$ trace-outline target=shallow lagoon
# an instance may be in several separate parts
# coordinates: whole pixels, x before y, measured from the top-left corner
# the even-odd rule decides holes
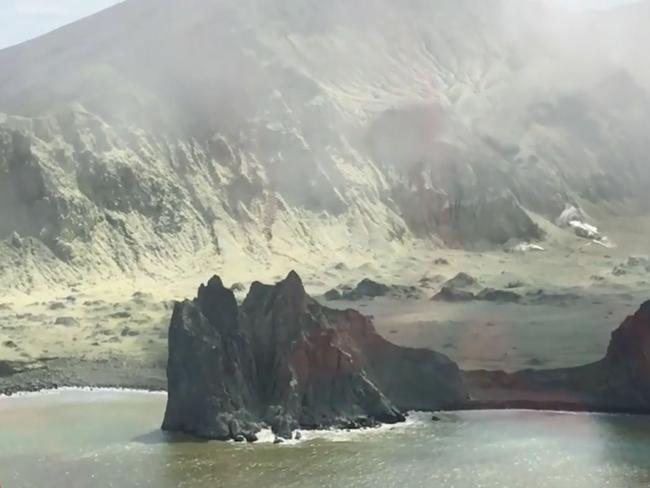
[[[271,433],[262,434],[262,442],[254,445],[200,441],[162,434],[159,429],[166,398],[164,393],[64,390],[0,399],[0,484],[3,488],[148,487],[166,488],[241,487],[298,487],[302,488],[341,487],[484,487],[621,488],[650,486],[650,417],[511,411],[458,412],[440,414],[441,422],[432,422],[429,414],[413,414],[405,424],[362,431],[308,432],[301,441],[273,446]]]

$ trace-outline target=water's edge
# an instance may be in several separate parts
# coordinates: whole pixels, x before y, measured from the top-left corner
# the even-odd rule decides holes
[[[0,361],[0,396],[7,397],[69,388],[99,390],[111,389],[123,391],[166,392],[167,380],[165,370],[156,365],[118,361],[92,361],[69,358],[54,358],[35,362],[12,362]],[[608,398],[609,403],[593,398],[577,398],[573,401],[565,396],[550,400],[540,397],[540,391],[535,390],[519,392],[518,398],[513,399],[509,391],[498,388],[490,389],[490,394],[486,395],[468,381],[472,398],[462,404],[437,410],[443,411],[514,410],[596,413],[650,415],[650,407],[621,405]],[[472,393],[475,388],[479,394],[477,399]],[[546,393],[554,393],[552,388]]]
[[[599,405],[585,405],[581,403],[535,400],[497,400],[487,401],[471,400],[466,403],[455,407],[449,407],[441,409],[421,411],[416,413],[431,415],[447,412],[499,411],[563,413],[604,414],[621,415],[650,416],[650,408],[632,408],[623,406]],[[166,389],[147,386],[128,386],[117,384],[85,385],[59,385],[53,384],[32,389],[18,390],[12,388],[5,392],[0,389],[0,398],[8,398],[45,395],[49,393],[66,392],[90,392],[141,393],[166,395]],[[407,415],[415,412],[402,412]],[[310,430],[304,426],[302,430]],[[395,425],[403,423],[399,422]]]

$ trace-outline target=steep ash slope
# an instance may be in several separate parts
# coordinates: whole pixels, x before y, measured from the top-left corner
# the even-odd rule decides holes
[[[647,9],[625,10],[610,27],[605,17],[585,28],[584,21],[534,4],[508,1],[335,1],[129,0],[106,11],[19,46],[0,51],[0,131],[0,285],[26,289],[55,281],[77,281],[115,274],[168,271],[169,264],[202,251],[219,262],[235,258],[263,264],[288,253],[326,260],[335,252],[343,258],[363,255],[370,246],[383,257],[423,237],[448,246],[471,248],[544,238],[530,213],[554,220],[568,204],[589,203],[623,211],[647,207],[649,143],[642,132],[650,120],[645,75],[637,65],[613,54],[603,60],[580,42],[568,48],[561,35],[577,25],[595,39],[620,25],[620,16],[648,18]],[[560,34],[547,30],[548,22],[559,27]],[[626,33],[631,43],[641,29]]]

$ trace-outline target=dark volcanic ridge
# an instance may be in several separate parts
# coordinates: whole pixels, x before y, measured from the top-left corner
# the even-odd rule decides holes
[[[369,318],[353,310],[334,310],[323,306],[307,295],[297,274],[292,271],[286,279],[272,286],[255,282],[239,308],[233,294],[217,276],[200,288],[196,300],[178,303],[174,309],[169,332],[168,402],[162,429],[188,433],[201,437],[220,439],[253,439],[263,425],[269,425],[278,436],[290,438],[295,428],[351,428],[403,421],[408,410],[434,410],[460,407],[468,401],[468,397],[458,366],[444,355],[429,350],[398,347],[379,336]]]

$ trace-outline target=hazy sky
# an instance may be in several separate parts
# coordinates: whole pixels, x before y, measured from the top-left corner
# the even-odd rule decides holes
[[[0,48],[9,46],[33,38],[117,3],[122,0],[0,0]]]
[[[42,34],[119,2],[122,0],[0,0],[0,48],[19,43]],[[595,8],[630,2],[634,0],[545,0],[547,1],[562,4],[571,8]]]

